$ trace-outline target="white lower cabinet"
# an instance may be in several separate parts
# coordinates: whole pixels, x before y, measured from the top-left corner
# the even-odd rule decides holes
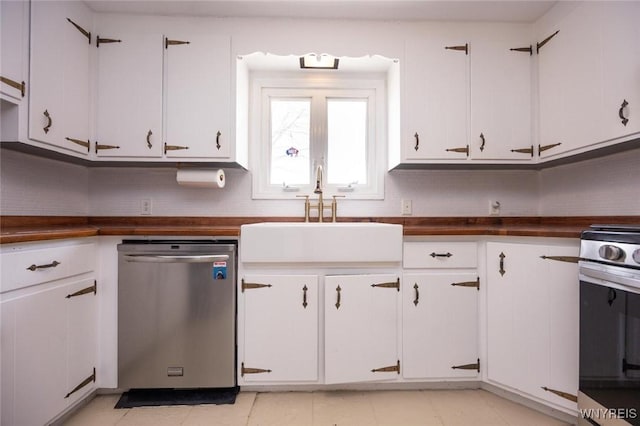
[[[97,298],[95,271],[94,244],[83,240],[51,243],[32,243],[3,246],[0,256],[3,272],[0,292],[1,334],[0,352],[1,368],[1,425],[43,425],[49,423],[96,388],[96,368],[98,355]]]
[[[98,319],[97,290],[95,281],[91,279],[86,279],[67,286],[68,292],[65,298],[67,306],[67,362],[68,366],[66,387],[68,403],[72,404],[86,395],[95,388],[97,356],[97,335],[98,331],[97,324]]]
[[[403,242],[402,274],[399,266],[371,268],[312,266],[303,263],[266,267],[262,264],[240,261],[238,381],[240,385],[328,385],[387,381],[395,383],[460,382],[484,381],[520,396],[568,413],[577,413],[579,290],[577,264],[579,239],[506,237],[499,241],[426,238],[409,239]]]
[[[66,286],[61,286],[39,292],[7,303],[2,309],[13,310],[15,340],[12,350],[3,343],[3,353],[10,352],[14,353],[13,378],[12,389],[3,389],[3,398],[7,391],[13,398],[13,418],[3,419],[2,423],[20,425],[43,425],[58,413],[63,411],[67,403],[66,398],[66,339],[67,335],[66,322]],[[3,374],[7,371],[3,367]]]
[[[241,317],[239,329],[239,385],[265,383],[273,384],[294,382],[305,383],[346,383],[397,379],[399,375],[398,334],[399,290],[400,280],[398,274],[358,274],[348,275],[280,274],[257,273],[242,275],[239,285],[239,310]],[[324,360],[324,377],[320,374]],[[324,340],[324,352],[320,343]],[[320,288],[324,284],[324,295]]]
[[[576,410],[576,398],[578,386],[578,343],[579,291],[577,265],[578,243],[554,244],[487,243],[487,279],[488,283],[487,304],[487,376],[488,380],[560,407]]]
[[[300,381],[318,381],[318,275],[259,275],[246,275],[240,284],[241,297],[244,301],[244,330],[243,337],[244,355],[239,364],[241,377],[247,382],[275,381],[279,382]]]
[[[402,331],[403,353],[402,376],[408,379],[443,379],[458,378],[477,379],[479,375],[478,336],[478,307],[479,281],[476,273],[448,272],[430,272],[428,273],[405,273],[403,277],[404,286],[402,307],[403,311]]]
[[[2,302],[2,424],[13,425],[44,425],[61,413],[68,407],[95,388],[95,369],[97,352],[95,283],[93,279],[83,279],[65,284],[44,287],[29,294]]]
[[[400,373],[400,364],[397,345],[398,327],[398,302],[400,287],[400,281],[398,275],[383,274],[370,275],[338,275],[325,277],[325,380],[327,384],[397,379]]]
[[[405,242],[403,249],[403,265],[404,269],[402,299],[402,342],[403,378],[413,380],[448,380],[455,379],[478,380],[480,371],[478,332],[479,277],[476,270],[478,253],[477,243],[470,241],[451,241],[427,240]]]

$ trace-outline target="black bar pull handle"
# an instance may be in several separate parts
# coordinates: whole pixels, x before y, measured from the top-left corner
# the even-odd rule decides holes
[[[624,114],[626,108],[627,108],[629,104],[625,99],[621,105],[619,110],[618,113],[620,120],[621,118],[621,123],[625,126],[626,126],[629,120]]]
[[[43,112],[43,114],[47,119],[47,123],[44,127],[43,129],[45,133],[45,134],[49,132],[51,125],[52,127],[52,119],[50,114],[47,109]]]

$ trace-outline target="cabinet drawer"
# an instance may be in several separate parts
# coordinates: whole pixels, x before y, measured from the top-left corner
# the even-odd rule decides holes
[[[477,244],[473,242],[410,242],[404,244],[403,267],[406,268],[475,268],[477,265]]]
[[[1,284],[0,291],[5,292],[28,286],[60,279],[92,271],[95,269],[95,245],[91,243],[27,250],[17,250],[13,252],[6,252],[1,254]]]

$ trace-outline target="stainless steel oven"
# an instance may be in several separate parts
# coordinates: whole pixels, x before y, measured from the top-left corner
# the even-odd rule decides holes
[[[595,225],[582,233],[579,266],[580,292],[580,345],[578,405],[580,425],[640,425],[640,226],[625,226]]]

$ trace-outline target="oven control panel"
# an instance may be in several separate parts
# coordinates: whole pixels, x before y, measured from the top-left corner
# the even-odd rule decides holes
[[[635,269],[640,269],[640,249],[636,244],[618,243],[605,243],[601,241],[587,240],[581,240],[580,255],[581,260],[587,260]]]

